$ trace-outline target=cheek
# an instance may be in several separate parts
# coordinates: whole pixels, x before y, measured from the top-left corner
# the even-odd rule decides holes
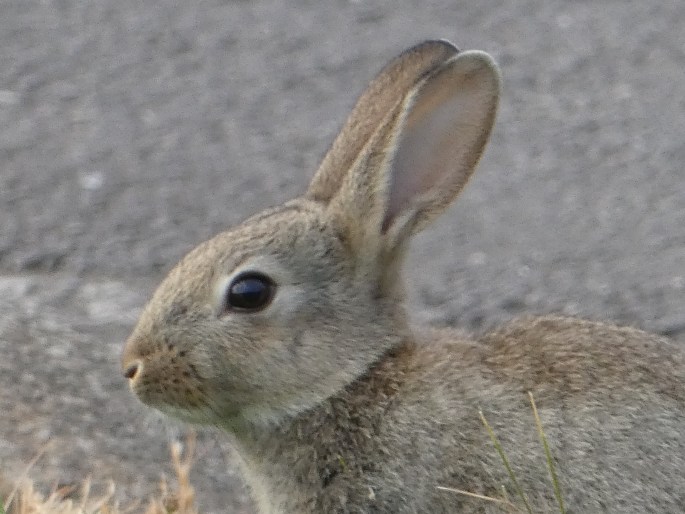
[[[222,337],[217,339],[217,344],[208,345],[202,353],[201,359],[205,363],[200,370],[214,388],[246,393],[255,390],[261,390],[270,382],[269,377],[278,371],[278,368],[286,364],[288,341],[287,330],[280,327],[273,327],[262,322],[254,317],[243,316],[236,319],[223,318],[221,325]]]
[[[216,369],[222,371],[213,377],[212,387],[238,395],[247,403],[270,403],[272,398],[279,397],[283,394],[292,395],[294,386],[305,384],[311,380],[311,372],[316,369],[312,362],[312,341],[304,330],[291,327],[264,326],[256,323],[248,327],[240,327],[245,331],[241,337],[232,337],[228,347],[222,349],[222,355],[216,355],[213,361],[216,365]]]

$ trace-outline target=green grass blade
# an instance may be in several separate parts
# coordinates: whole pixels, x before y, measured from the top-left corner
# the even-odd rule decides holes
[[[544,433],[542,425],[532,393],[528,392],[529,397],[533,412],[538,432],[543,445],[549,471],[551,476],[554,492],[558,505],[560,513],[565,514],[566,513],[560,486],[554,463],[547,439]]]
[[[524,492],[520,485],[505,453],[494,431],[487,421],[481,409],[479,411],[479,415],[483,424],[488,432],[489,436],[503,463],[515,488],[518,495],[524,504],[528,514],[533,514],[532,509]]]

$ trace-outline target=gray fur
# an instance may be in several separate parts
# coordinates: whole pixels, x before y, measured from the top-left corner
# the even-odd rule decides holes
[[[145,309],[123,352],[123,366],[137,396],[149,405],[192,422],[221,426],[234,436],[255,501],[262,513],[416,513],[497,512],[500,504],[438,489],[443,486],[500,498],[503,485],[515,499],[513,487],[478,415],[481,409],[499,437],[535,509],[554,511],[553,489],[526,392],[533,392],[555,459],[568,512],[685,512],[685,409],[683,352],[667,340],[633,329],[554,317],[522,319],[476,340],[452,332],[410,328],[407,322],[399,270],[408,240],[444,210],[459,193],[474,170],[490,134],[499,95],[499,71],[484,52],[459,52],[446,42],[426,42],[400,55],[382,71],[362,96],[304,196],[259,215],[197,247],[172,270]],[[273,302],[260,312],[242,313],[224,309],[225,286],[245,270],[269,275],[278,286]]]

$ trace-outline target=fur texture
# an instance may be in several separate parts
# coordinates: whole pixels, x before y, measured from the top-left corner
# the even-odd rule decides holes
[[[437,489],[439,485],[500,498],[503,485],[514,499],[514,489],[479,417],[482,409],[501,441],[532,504],[539,510],[554,510],[553,489],[526,392],[533,392],[556,463],[568,512],[681,512],[685,510],[685,413],[683,352],[672,342],[637,330],[555,317],[522,319],[476,340],[448,331],[413,330],[405,319],[400,269],[408,239],[440,214],[460,192],[476,166],[493,126],[500,88],[499,73],[490,56],[478,51],[461,52],[445,41],[427,41],[403,53],[385,67],[360,98],[304,196],[261,214],[197,247],[172,270],[145,309],[123,352],[123,368],[136,395],[146,404],[191,422],[220,426],[233,435],[255,500],[262,513],[441,513],[497,511],[499,504]],[[274,283],[274,296],[257,310],[245,312],[231,306],[226,295],[240,277],[256,274]]]

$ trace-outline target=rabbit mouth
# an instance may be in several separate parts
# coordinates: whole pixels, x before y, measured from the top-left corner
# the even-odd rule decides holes
[[[186,384],[157,382],[132,381],[130,385],[133,392],[140,401],[150,407],[157,409],[165,414],[183,421],[196,424],[209,425],[215,424],[228,417],[239,417],[239,410],[228,406],[217,406],[212,403],[202,387],[191,387]]]
[[[128,379],[131,390],[143,403],[178,417],[188,418],[188,413],[207,410],[207,393],[206,388],[195,367],[191,365],[181,365],[175,357],[162,352],[157,352],[127,364],[124,370],[124,376]]]
[[[130,389],[141,402],[170,416],[193,424],[211,425],[223,423],[228,419],[240,419],[242,410],[234,401],[227,401],[215,402],[212,398],[229,398],[234,395],[225,392],[220,395],[215,394],[211,385],[206,383],[192,366],[181,369],[171,368],[164,359],[148,359],[136,362],[136,375],[128,376]]]
[[[145,404],[163,411],[171,410],[186,411],[190,412],[198,410],[203,410],[206,406],[206,402],[202,388],[185,384],[175,379],[165,380],[160,380],[150,379],[143,376],[136,380],[130,380],[130,386],[135,395]]]

